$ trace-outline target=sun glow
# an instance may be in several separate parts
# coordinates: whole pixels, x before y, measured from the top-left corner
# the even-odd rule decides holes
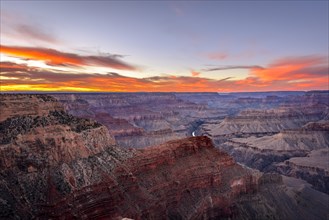
[[[187,76],[166,74],[147,77],[143,78],[138,72],[137,68],[118,60],[114,57],[86,56],[75,54],[62,52],[50,49],[14,47],[2,46],[5,50],[1,52],[1,71],[0,75],[1,85],[1,91],[88,91],[121,92],[207,92],[230,91],[258,91],[281,90],[316,89],[314,88],[327,89],[328,75],[326,59],[320,56],[295,57],[274,61],[266,66],[234,66],[227,68],[219,68],[215,71],[193,71]],[[49,55],[49,59],[40,55]],[[92,62],[91,66],[88,62]]]

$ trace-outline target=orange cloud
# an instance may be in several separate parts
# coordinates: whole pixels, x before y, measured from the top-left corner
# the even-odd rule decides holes
[[[251,68],[251,75],[259,78],[264,81],[285,81],[307,79],[328,78],[328,60],[326,57],[318,56],[307,56],[303,57],[293,57],[289,58],[281,59],[270,64],[269,64],[267,68]]]
[[[261,91],[290,90],[328,90],[328,64],[324,58],[312,56],[313,57],[300,57],[285,59],[273,62],[266,67],[254,66],[227,66],[217,67],[203,71],[216,71],[240,68],[245,68],[250,69],[250,73],[247,78],[240,80],[228,77],[224,79],[217,80],[201,77],[197,71],[191,71],[191,76],[156,76],[144,78],[126,77],[117,73],[99,74],[94,73],[92,74],[50,70],[8,62],[0,62],[1,69],[0,73],[1,91],[92,91],[115,92],[205,92]]]
[[[81,66],[85,65],[90,66],[99,66],[108,67],[121,70],[137,70],[134,66],[128,64],[120,60],[115,57],[109,56],[82,56],[77,54],[61,52],[53,49],[43,48],[24,47],[20,47],[8,46],[0,45],[0,49],[1,53],[11,56],[26,59],[34,60],[43,61],[50,65],[64,65]]]
[[[24,65],[13,64],[11,65],[7,61],[5,66],[19,66],[19,68],[1,70],[0,76],[1,82],[1,90],[4,91],[26,90],[61,91],[106,91],[129,92],[139,92],[143,91],[156,92],[171,92],[176,91],[180,92],[189,91],[193,92],[218,91],[222,83],[227,79],[221,80],[215,80],[197,77],[171,76],[161,76],[142,78],[127,77],[116,73],[100,74],[84,74],[57,72],[49,71],[38,68],[31,69]]]
[[[191,75],[195,77],[200,75],[200,72],[199,72],[192,70],[191,73]]]

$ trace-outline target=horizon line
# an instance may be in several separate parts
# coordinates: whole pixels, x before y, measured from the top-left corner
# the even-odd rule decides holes
[[[82,94],[80,93],[87,94],[104,94],[109,93],[107,94],[120,93],[132,94],[135,93],[168,93],[166,94],[175,93],[206,93],[215,93],[222,94],[243,93],[264,93],[283,92],[287,93],[302,92],[306,93],[309,92],[329,92],[329,88],[328,90],[280,90],[260,91],[251,91],[221,92],[201,92],[203,91],[197,92],[188,92],[190,91],[182,92],[183,91],[177,92],[173,91],[169,92],[156,92],[148,91],[128,92],[118,92],[112,91],[114,92],[103,91],[105,92],[99,91],[0,91],[0,94],[58,94],[73,93]]]

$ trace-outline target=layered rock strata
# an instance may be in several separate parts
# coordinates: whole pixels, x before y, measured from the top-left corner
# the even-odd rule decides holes
[[[209,135],[213,137],[226,135],[233,134],[238,136],[239,135],[247,134],[252,135],[265,135],[279,133],[280,131],[300,128],[309,122],[317,121],[321,119],[322,115],[323,115],[324,107],[321,108],[320,111],[316,111],[317,108],[313,105],[314,111],[303,111],[295,110],[292,108],[283,107],[281,108],[269,110],[261,110],[257,109],[249,110],[244,110],[240,112],[237,116],[227,117],[222,121],[218,124],[208,125],[210,126],[205,127],[205,131],[207,131]]]
[[[262,171],[273,171],[290,176],[303,179],[310,183],[318,190],[328,193],[329,188],[327,183],[328,173],[324,167],[328,166],[328,156],[326,153],[329,148],[329,138],[328,134],[329,130],[329,121],[322,121],[318,122],[312,122],[307,124],[300,129],[290,130],[283,131],[277,134],[270,136],[257,137],[253,136],[246,138],[232,138],[224,143],[217,144],[219,147],[227,152],[231,155],[238,161],[249,166]]]
[[[306,180],[308,182],[316,189],[325,193],[329,194],[329,148],[324,148],[322,149],[314,150],[308,153],[306,157],[294,157],[290,159],[276,165],[277,172],[281,173],[285,175]]]
[[[93,119],[105,125],[120,146],[139,148],[163,143],[167,141],[191,136],[191,132],[192,124],[200,118],[212,115],[216,115],[218,111],[211,110],[202,105],[184,101],[179,99],[172,93],[109,93],[105,94],[100,93],[96,94],[54,94],[54,96],[63,103],[67,111],[75,116]]]
[[[11,137],[3,136],[0,146],[0,219],[120,219],[124,218],[139,219],[251,219],[266,219],[326,219],[327,195],[311,189],[302,182],[291,188],[279,174],[264,174],[244,167],[234,162],[231,156],[215,148],[208,137],[194,137],[168,142],[164,144],[139,150],[128,150],[115,146],[114,140],[103,125],[90,120],[77,118],[68,114],[51,98],[45,106],[43,101],[49,97],[19,96],[20,101],[16,105],[22,104],[26,107],[13,115],[7,114],[0,123],[1,130]],[[13,102],[17,95],[1,96],[2,106],[11,106],[6,102]],[[48,105],[57,107],[49,107],[39,115],[29,110],[29,106],[36,106],[41,108]],[[306,198],[312,201],[305,207]],[[286,207],[292,207],[295,212],[289,211]],[[24,120],[16,119],[23,116]]]

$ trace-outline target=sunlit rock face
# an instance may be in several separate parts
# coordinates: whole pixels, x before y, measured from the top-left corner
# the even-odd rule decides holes
[[[21,163],[29,163],[26,166],[37,168],[38,166],[53,165],[63,162],[69,162],[78,158],[83,158],[103,151],[109,145],[113,145],[115,142],[103,125],[89,119],[85,119],[77,118],[66,113],[61,105],[53,98],[48,96],[42,95],[31,96],[27,95],[1,95],[1,101],[5,113],[2,117],[1,126],[0,143],[2,144],[1,153],[1,164],[2,168],[16,166]]]
[[[205,136],[192,137],[171,141],[142,149],[130,149],[118,147],[107,128],[94,120],[72,116],[64,110],[60,103],[48,96],[22,95],[1,95],[1,106],[5,106],[6,115],[0,122],[1,137],[0,148],[0,219],[7,219],[138,219],[326,219],[328,195],[314,190],[306,182],[292,178],[283,177],[278,174],[264,174],[236,163],[231,156],[215,147],[211,139]],[[15,107],[18,105],[24,105],[25,108]],[[30,106],[34,108],[33,112],[29,110]],[[314,128],[319,125],[307,126]]]
[[[63,110],[62,105],[54,98],[50,96],[40,95],[21,95],[1,94],[0,99],[1,106],[0,123],[8,118],[11,118],[17,116],[23,117],[24,116],[45,116],[49,114],[49,111],[53,111],[57,110],[59,111]]]

